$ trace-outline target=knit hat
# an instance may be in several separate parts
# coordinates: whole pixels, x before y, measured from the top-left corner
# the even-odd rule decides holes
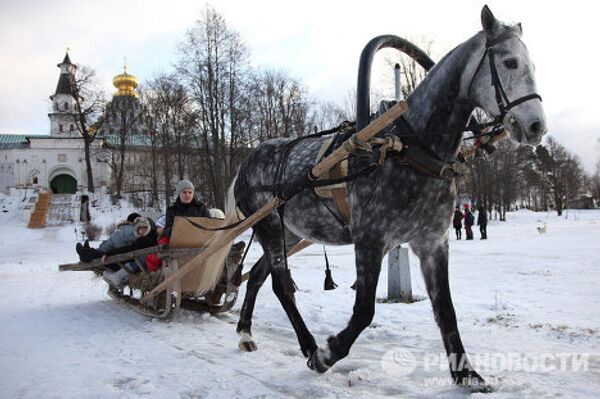
[[[182,190],[189,188],[193,190],[191,191],[194,191],[194,186],[189,180],[185,179],[180,181],[176,184],[176,195],[178,198]]]
[[[151,225],[149,220],[145,217],[140,216],[135,220],[134,225],[134,235],[139,238],[140,237],[145,236],[149,233],[151,229]],[[138,232],[138,228],[140,228],[141,227],[146,227],[146,232],[142,235],[141,236]]]
[[[166,215],[162,215],[157,219],[156,224],[156,226],[159,227],[164,228],[166,224]]]
[[[140,214],[134,212],[130,214],[129,214],[126,220],[131,223],[135,223],[134,222],[137,218],[141,216]]]

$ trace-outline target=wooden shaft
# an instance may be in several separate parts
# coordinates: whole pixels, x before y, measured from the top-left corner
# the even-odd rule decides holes
[[[313,242],[305,239],[303,239],[291,248],[287,253],[288,257],[290,257],[301,251],[309,246],[313,244]],[[247,272],[242,275],[241,281],[243,282],[248,280],[249,278],[250,272]]]
[[[365,143],[392,122],[404,113],[407,109],[407,103],[404,101],[400,101],[383,114],[373,121],[359,132],[354,135],[355,139],[361,143]],[[313,177],[317,178],[328,172],[330,170],[337,164],[348,156],[349,154],[348,150],[345,145],[341,145],[327,157],[312,168],[311,173]]]
[[[162,282],[140,299],[140,303],[144,304],[156,296],[176,280],[181,278],[192,270],[195,264],[199,264],[201,260],[214,254],[246,230],[253,226],[265,217],[272,211],[285,203],[285,200],[275,197],[233,229],[227,230],[225,235],[214,241],[210,241],[204,246],[204,250],[176,272],[168,277]],[[383,114],[373,121],[359,132],[352,136],[361,143],[365,143],[390,123],[394,121],[408,109],[406,101],[400,101]],[[313,177],[318,178],[330,170],[343,159],[347,157],[349,153],[347,148],[343,144],[335,150],[335,151],[312,168],[311,173]]]
[[[265,217],[272,211],[282,205],[285,201],[274,196],[269,202],[238,225],[230,230],[224,230],[225,234],[214,241],[210,241],[204,246],[204,250],[183,266],[175,273],[166,278],[150,292],[140,299],[140,303],[144,304],[153,298],[165,289],[177,279],[181,278],[192,270],[195,262],[199,261],[214,254],[246,230],[253,226]]]
[[[288,257],[290,257],[301,251],[309,246],[313,244],[313,242],[305,239],[303,239],[291,248],[288,252]]]

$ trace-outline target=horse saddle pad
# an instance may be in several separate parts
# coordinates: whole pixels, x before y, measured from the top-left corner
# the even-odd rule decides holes
[[[345,193],[347,182],[341,182],[343,183],[334,184],[326,186],[314,188],[315,193],[320,197],[329,199],[334,198],[334,194],[337,190],[343,194]],[[348,175],[348,160],[344,159],[328,172],[321,176],[318,180],[335,179],[345,177]],[[324,141],[316,157],[316,163],[321,161],[325,152],[332,142],[333,138],[331,138]]]

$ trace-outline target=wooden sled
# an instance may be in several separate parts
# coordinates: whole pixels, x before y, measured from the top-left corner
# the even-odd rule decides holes
[[[124,262],[135,261],[142,272],[130,275],[127,284],[120,290],[109,285],[107,294],[116,301],[125,305],[146,316],[161,318],[167,318],[176,313],[180,307],[196,311],[215,313],[224,312],[232,308],[237,299],[239,287],[234,284],[233,280],[245,248],[245,243],[241,241],[233,245],[223,265],[208,265],[208,267],[217,267],[222,268],[221,276],[216,286],[211,291],[198,294],[197,289],[203,276],[202,269],[188,274],[182,279],[174,279],[163,292],[145,304],[140,304],[140,298],[171,276],[177,273],[180,264],[185,264],[190,259],[202,252],[202,248],[211,238],[214,232],[200,229],[192,225],[186,218],[176,217],[169,246],[156,246],[108,257],[104,263],[100,258],[87,263],[64,264],[59,266],[59,271],[93,271],[99,276],[107,270],[107,265],[114,264],[122,266]],[[162,267],[156,272],[148,272],[138,258],[155,252],[162,260]],[[218,228],[224,223],[222,219],[195,217],[188,219],[199,225],[209,228]]]

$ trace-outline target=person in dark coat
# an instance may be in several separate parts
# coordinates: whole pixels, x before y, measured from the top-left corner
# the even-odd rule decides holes
[[[208,209],[202,202],[194,198],[194,185],[188,180],[182,180],[176,184],[176,192],[177,198],[174,204],[167,208],[166,217],[166,221],[164,233],[167,237],[171,236],[174,220],[176,216],[199,217],[210,217]]]
[[[487,224],[488,220],[487,213],[483,207],[484,206],[480,206],[478,209],[478,214],[477,225],[479,226],[481,237],[482,240],[487,239]]]
[[[458,205],[455,208],[453,219],[453,226],[455,230],[456,234],[456,239],[459,240],[461,239],[461,235],[462,223],[463,215]]]
[[[473,236],[472,227],[474,224],[474,217],[469,208],[468,204],[465,204],[465,213],[464,217],[465,221],[466,240],[473,240]]]

